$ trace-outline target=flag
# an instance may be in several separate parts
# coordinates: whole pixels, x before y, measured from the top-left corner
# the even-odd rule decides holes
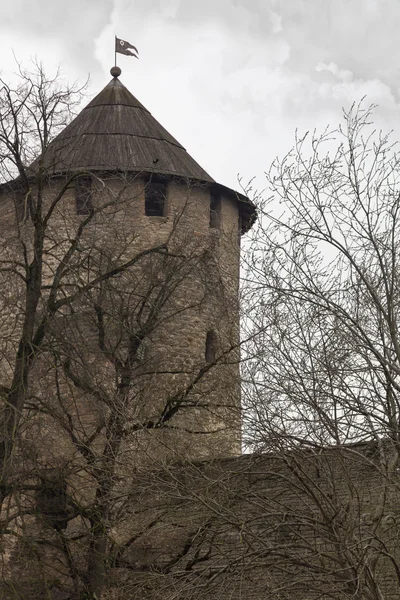
[[[115,40],[115,52],[117,52],[126,55],[133,56],[137,58],[138,58],[138,51],[136,47],[132,45],[128,42],[123,40],[116,37]],[[129,48],[133,49],[134,52],[130,52]]]

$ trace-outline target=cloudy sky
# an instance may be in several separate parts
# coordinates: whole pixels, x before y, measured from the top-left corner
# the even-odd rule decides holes
[[[400,55],[398,38],[400,0],[67,0],[13,0],[2,5],[0,28],[0,72],[6,79],[13,68],[13,53],[24,62],[36,55],[50,72],[60,62],[64,75],[70,80],[84,80],[90,74],[89,97],[95,95],[110,79],[109,70],[114,60],[114,35],[127,40],[139,48],[140,60],[118,55],[118,63],[122,70],[121,80],[131,91],[214,178],[226,185],[237,188],[236,179],[239,172],[245,181],[256,175],[262,183],[262,175],[276,155],[281,155],[291,148],[296,126],[300,131],[334,125],[340,120],[341,109],[367,95],[367,103],[377,103],[376,119],[379,128],[400,130]]]

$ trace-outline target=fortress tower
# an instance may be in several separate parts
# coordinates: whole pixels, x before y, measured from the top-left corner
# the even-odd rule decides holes
[[[39,462],[59,468],[64,462],[55,450],[60,439],[70,438],[61,444],[70,460],[78,445],[92,443],[99,448],[112,435],[106,430],[111,420],[122,435],[118,443],[135,456],[169,456],[174,459],[214,457],[240,453],[239,309],[238,294],[240,235],[251,226],[256,209],[246,197],[214,181],[119,81],[120,68],[112,68],[113,79],[47,147],[29,169],[27,180],[20,177],[2,187],[3,205],[8,207],[3,225],[9,254],[21,252],[21,241],[30,253],[35,249],[31,199],[42,198],[42,217],[45,221],[42,282],[38,319],[44,318],[47,327],[43,351],[38,352],[29,385],[38,409],[30,414],[29,439],[40,439]],[[14,359],[11,355],[1,366],[6,379]]]
[[[2,520],[6,525],[2,570],[10,597],[41,598],[51,590],[54,598],[100,598],[111,550],[122,554],[136,528],[133,516],[154,485],[155,495],[172,463],[240,454],[239,306],[238,301],[240,236],[252,225],[256,210],[247,198],[215,182],[119,81],[120,69],[112,68],[113,80],[48,144],[48,130],[63,114],[64,97],[57,90],[49,94],[40,72],[39,85],[27,98],[23,87],[18,98],[9,97],[9,113],[4,112],[3,123],[9,123],[9,162],[2,162],[3,179],[10,173],[9,181],[0,185],[2,216],[0,228],[2,268],[0,272],[0,395],[2,399],[0,445]],[[57,595],[63,590],[75,589],[74,595]]]
[[[112,69],[113,80],[48,145],[47,128],[63,114],[63,95],[52,87],[48,89],[40,69],[38,86],[22,86],[16,99],[6,86],[0,90],[0,177],[10,180],[0,186],[2,217],[0,224],[0,521],[1,525],[0,598],[6,600],[219,600],[350,599],[399,598],[400,538],[398,440],[396,436],[357,443],[328,445],[273,440],[266,453],[234,457],[240,453],[239,309],[238,298],[240,235],[252,225],[256,210],[247,198],[215,182],[119,81],[120,70]]]

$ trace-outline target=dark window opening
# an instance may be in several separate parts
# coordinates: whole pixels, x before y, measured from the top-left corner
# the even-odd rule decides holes
[[[145,186],[145,214],[148,216],[165,216],[166,200],[166,182],[152,181],[148,181]]]
[[[210,196],[210,228],[220,229],[221,221],[221,200],[220,196],[212,194]]]
[[[241,238],[243,231],[243,221],[242,216],[239,211],[238,220],[238,243],[240,247],[241,242]]]
[[[29,217],[29,212],[27,199],[27,195],[22,192],[23,191],[19,191],[15,193],[14,198],[16,214],[17,219],[18,223],[26,221]]]
[[[211,363],[215,362],[217,355],[218,340],[216,332],[213,330],[207,332],[206,340],[205,353],[205,357],[206,363]]]
[[[61,478],[42,479],[36,495],[36,501],[37,509],[46,523],[51,527],[59,531],[64,530],[67,526],[70,517],[69,516],[67,497],[67,485],[65,480]]]
[[[78,215],[92,215],[94,211],[92,200],[92,178],[88,176],[82,176],[77,179],[75,183],[76,211]]]

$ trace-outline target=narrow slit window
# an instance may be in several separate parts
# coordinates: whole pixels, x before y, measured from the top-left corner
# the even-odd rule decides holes
[[[238,241],[239,247],[241,244],[241,238],[243,230],[243,221],[242,216],[239,211],[238,220]]]
[[[15,193],[14,199],[16,215],[18,223],[24,222],[24,221],[28,220],[28,211],[27,196],[21,190]]]
[[[205,348],[205,359],[208,364],[215,362],[217,355],[218,340],[216,332],[213,329],[207,332]]]
[[[211,193],[210,198],[210,228],[219,229],[221,224],[221,200],[220,196]]]
[[[148,181],[145,186],[145,214],[148,216],[165,216],[166,200],[166,182],[160,182]]]
[[[87,176],[83,176],[78,178],[75,183],[76,212],[79,215],[92,215],[94,211],[92,200],[92,178]]]

